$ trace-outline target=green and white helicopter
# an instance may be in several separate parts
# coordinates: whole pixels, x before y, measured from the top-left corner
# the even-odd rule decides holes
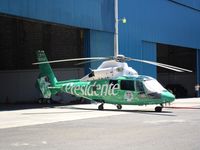
[[[83,98],[100,103],[98,107],[99,110],[103,110],[104,103],[107,103],[116,105],[118,109],[122,109],[122,105],[157,105],[154,110],[157,112],[161,112],[164,104],[169,104],[175,100],[175,96],[163,87],[157,80],[153,78],[148,76],[140,75],[133,68],[128,66],[127,61],[135,61],[149,64],[161,67],[175,71],[180,72],[193,72],[190,70],[165,64],[145,60],[141,60],[123,56],[124,55],[120,55],[109,57],[101,57],[79,58],[48,61],[44,51],[37,51],[37,62],[32,65],[39,65],[40,70],[40,74],[37,80],[38,85],[41,92],[44,98],[50,98],[58,93],[67,93],[74,96]],[[80,63],[85,63],[97,61],[101,61],[103,60],[102,64],[96,69],[90,71],[92,72],[80,79],[67,80],[58,82],[51,68],[50,63],[53,63],[69,61],[85,61]]]

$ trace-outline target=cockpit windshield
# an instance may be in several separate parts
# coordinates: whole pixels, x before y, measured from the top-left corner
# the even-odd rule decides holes
[[[155,92],[160,93],[166,90],[157,80],[153,79],[147,79],[149,80],[144,80],[143,82],[145,89],[148,95],[148,93],[154,93]]]

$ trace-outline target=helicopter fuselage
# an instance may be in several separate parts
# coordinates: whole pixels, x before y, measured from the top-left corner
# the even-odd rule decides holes
[[[59,92],[65,92],[72,95],[79,97],[81,97],[94,101],[102,103],[116,104],[125,105],[143,105],[160,104],[170,103],[175,100],[175,96],[165,89],[154,79],[150,77],[146,76],[122,76],[115,79],[106,79],[87,81],[75,80],[59,83],[54,87],[49,87],[50,90],[52,94],[55,94]]]

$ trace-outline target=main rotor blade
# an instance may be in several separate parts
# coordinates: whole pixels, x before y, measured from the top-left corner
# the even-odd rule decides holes
[[[74,64],[76,65],[80,65],[89,63],[101,61],[106,60],[110,60],[108,59],[101,59],[97,60],[91,60],[85,61],[78,63]]]
[[[74,61],[89,60],[105,60],[110,58],[107,57],[92,57],[88,58],[80,58],[66,59],[59,60],[47,61],[41,62],[31,63],[34,65],[45,64],[50,63],[48,64],[55,63],[65,62]]]
[[[169,67],[180,70],[188,72],[190,72],[190,73],[194,71],[183,68],[179,67],[166,64],[160,63],[158,63],[158,64]]]
[[[129,58],[126,59],[128,60],[132,60],[133,61],[140,62],[153,65],[157,66],[171,70],[178,72],[185,72],[183,71],[189,72],[193,72],[190,70],[186,69],[174,66],[161,63],[159,63],[151,61],[137,59]]]

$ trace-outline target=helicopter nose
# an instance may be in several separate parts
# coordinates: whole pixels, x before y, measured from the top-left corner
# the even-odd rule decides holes
[[[161,94],[162,99],[166,101],[167,102],[171,102],[175,100],[175,96],[171,93],[168,91],[164,92]]]

